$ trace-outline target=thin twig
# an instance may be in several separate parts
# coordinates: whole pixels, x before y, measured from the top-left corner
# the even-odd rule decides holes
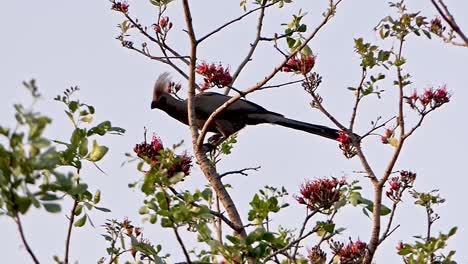
[[[114,256],[109,260],[108,264],[112,264],[113,263],[117,260],[119,256],[127,252],[129,252],[132,250],[130,249],[126,249],[128,250],[124,250],[120,252]]]
[[[257,8],[253,9],[238,17],[231,20],[220,26],[214,30],[197,40],[197,44],[201,43],[203,41],[214,34],[220,31],[226,27],[234,23],[235,22],[242,20],[245,17],[259,10],[264,10],[264,8],[274,5],[277,2],[273,2],[267,5],[263,5]]]
[[[394,201],[392,208],[392,209],[388,223],[386,228],[382,235],[382,236],[379,241],[379,245],[380,244],[388,237],[394,232],[394,230],[400,226],[398,224],[397,227],[392,230],[390,230],[393,222],[394,216],[396,211],[397,205],[400,201],[401,200],[396,200],[398,201]]]
[[[258,89],[261,90],[275,88],[280,88],[278,87],[286,86],[299,83],[301,83],[306,79],[299,79],[301,80],[297,80],[283,83],[274,85],[264,86]]]
[[[33,252],[26,239],[25,236],[20,218],[19,214],[17,214],[16,217],[15,221],[17,225],[22,241],[27,251],[35,264],[39,264],[40,263],[37,258]]]
[[[256,35],[254,42],[251,44],[251,48],[246,56],[242,61],[232,76],[232,80],[231,85],[235,82],[241,72],[247,64],[251,59],[258,45],[261,35],[265,13],[265,8],[266,10],[267,4],[267,0],[263,0],[260,9],[261,9],[260,14],[258,19]],[[229,94],[231,88],[227,87],[224,93],[225,95]],[[274,1],[267,6],[271,6],[276,3]]]
[[[357,114],[358,107],[360,102],[363,97],[361,96],[362,90],[362,86],[366,76],[367,71],[366,70],[363,66],[362,70],[360,83],[357,89],[356,96],[355,94],[356,99],[355,100],[355,104],[353,109],[351,118],[350,123],[349,129],[352,133],[353,130],[355,121]]]
[[[125,16],[131,24],[135,27],[146,37],[153,42],[159,45],[161,44],[158,40],[146,32],[146,31],[143,27],[127,14],[125,14]],[[181,61],[185,63],[187,65],[189,65],[189,60],[182,56],[176,51],[170,47],[166,45],[164,45],[164,48],[168,50],[170,52],[175,56],[179,57]]]
[[[439,3],[436,2],[436,0],[431,0],[432,3],[439,13],[443,18],[449,25],[460,37],[464,42],[466,44],[463,46],[468,46],[468,37],[463,33],[461,29],[455,21],[453,15],[449,12],[448,8],[442,0],[437,0]]]
[[[249,171],[258,171],[261,167],[262,166],[258,166],[256,167],[246,168],[238,170],[233,171],[225,172],[219,175],[219,178],[222,178],[229,175],[236,174],[240,174],[246,176],[248,176],[248,174],[244,172]]]
[[[318,211],[317,209],[309,214],[307,209],[307,213],[306,217],[303,222],[301,229],[299,233],[298,238],[302,237],[305,230],[308,222]],[[297,243],[296,245],[292,256],[294,261],[296,260],[296,256],[299,248],[300,243]]]
[[[370,135],[375,131],[385,126],[387,126],[385,125],[397,117],[395,116],[394,116],[390,118],[384,122],[382,124],[378,125],[377,124],[378,121],[375,122],[374,125],[371,130],[370,130],[365,134],[361,137],[361,140]]]
[[[65,264],[69,263],[69,253],[71,238],[72,231],[74,220],[76,207],[78,206],[78,200],[74,199],[74,203],[70,214],[69,222],[67,234],[65,245],[65,253],[64,262]]]
[[[187,263],[190,264],[193,262],[191,260],[189,254],[183,241],[179,234],[178,229],[177,227],[173,227],[174,232],[176,236],[178,242],[181,247],[186,258]]]

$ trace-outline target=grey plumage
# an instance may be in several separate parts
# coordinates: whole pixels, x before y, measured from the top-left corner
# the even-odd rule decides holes
[[[208,129],[216,134],[209,140],[214,145],[218,144],[247,125],[253,125],[266,123],[279,125],[321,136],[329,139],[336,140],[339,135],[339,131],[325,126],[317,125],[299,121],[287,118],[280,114],[268,110],[252,102],[242,99],[235,102],[223,111]],[[175,119],[187,125],[188,125],[188,117],[187,100],[181,100],[174,97],[169,93],[170,78],[168,72],[160,75],[155,84],[151,106],[152,109],[156,108],[162,110]],[[200,130],[208,118],[215,110],[232,97],[217,93],[209,92],[198,93],[194,98],[196,117],[195,124]]]

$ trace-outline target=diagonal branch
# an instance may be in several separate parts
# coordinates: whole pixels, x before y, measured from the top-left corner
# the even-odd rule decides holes
[[[17,214],[16,217],[15,221],[17,225],[22,241],[27,251],[35,264],[39,264],[40,263],[29,245],[25,237],[25,236],[19,214]]]
[[[251,10],[240,16],[236,18],[231,20],[220,26],[206,35],[197,40],[197,44],[201,43],[209,37],[216,33],[217,33],[226,27],[236,22],[241,20],[245,17],[259,10],[262,10],[263,13],[265,8],[273,5],[277,3],[273,1],[272,3],[268,4],[267,5],[263,4],[259,7]]]
[[[261,168],[261,166],[257,166],[257,167],[246,168],[238,170],[225,172],[219,175],[219,178],[222,178],[229,175],[236,174],[240,174],[246,176],[248,176],[249,175],[245,172],[248,171],[259,171],[257,170]]]
[[[448,8],[442,0],[431,0],[432,3],[437,10],[438,12],[449,25],[460,37],[465,43],[465,46],[468,46],[468,38],[462,31],[456,22],[453,16],[449,11]]]
[[[253,54],[257,47],[261,37],[261,33],[263,26],[263,22],[265,14],[265,10],[267,6],[267,0],[263,0],[260,8],[261,8],[260,14],[258,20],[257,28],[256,37],[254,41],[251,45],[251,47],[248,53],[237,69],[234,73],[232,77],[232,79],[231,86],[235,82],[241,72],[247,64],[251,59],[253,55]],[[225,95],[229,94],[230,90],[230,87],[227,87],[224,93]],[[271,2],[268,6],[275,4],[275,2]]]
[[[183,241],[178,231],[178,229],[177,227],[173,227],[173,230],[176,236],[177,240],[183,251],[185,257],[188,264],[192,264],[192,262],[190,258],[189,254]]]
[[[67,234],[65,245],[65,253],[64,262],[65,264],[69,263],[69,252],[71,239],[71,235],[73,227],[74,219],[75,215],[75,211],[78,205],[78,200],[74,199],[74,203],[70,214],[69,222]]]

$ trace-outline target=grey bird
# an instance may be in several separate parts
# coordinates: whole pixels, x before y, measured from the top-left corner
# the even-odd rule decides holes
[[[205,150],[208,151],[212,149],[230,136],[239,131],[248,125],[267,124],[279,125],[317,135],[333,140],[337,140],[339,136],[339,131],[328,127],[299,121],[287,118],[280,114],[269,111],[261,106],[247,100],[239,99],[228,107],[217,117],[207,131],[216,133],[208,139],[209,143],[204,145]],[[170,77],[168,73],[163,73],[158,78],[154,86],[153,97],[151,104],[151,109],[159,109],[165,112],[173,118],[187,125],[189,124],[188,119],[188,107],[187,100],[181,100],[171,95],[169,91],[169,86],[171,82]],[[205,122],[214,111],[233,97],[213,92],[202,92],[194,96],[196,118],[195,123],[198,129],[202,129]]]

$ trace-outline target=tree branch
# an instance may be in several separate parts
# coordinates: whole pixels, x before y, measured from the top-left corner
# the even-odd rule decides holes
[[[17,225],[22,241],[27,251],[35,264],[39,264],[40,263],[29,245],[25,237],[25,236],[20,218],[19,214],[17,214],[16,217],[15,221]]]
[[[257,170],[261,168],[261,166],[257,166],[257,167],[246,168],[238,170],[225,172],[219,175],[219,178],[222,178],[229,175],[236,174],[240,174],[246,176],[248,176],[248,174],[244,172],[247,171],[259,171]]]
[[[362,88],[363,83],[366,77],[366,70],[363,66],[362,70],[360,83],[357,89],[355,104],[353,110],[350,122],[349,129],[351,131],[353,131],[355,121],[357,114],[357,110],[360,102],[362,98],[361,96]]]
[[[174,232],[176,236],[178,242],[181,247],[186,258],[187,263],[190,264],[193,262],[191,260],[189,254],[181,237],[180,236],[179,232],[177,227],[173,227]]]
[[[242,239],[246,239],[246,233],[242,223],[242,220],[232,199],[226,189],[224,185],[219,178],[219,175],[202,150],[201,146],[197,144],[197,140],[199,137],[198,129],[195,123],[196,117],[194,101],[195,91],[195,75],[197,48],[198,43],[194,31],[192,23],[192,19],[188,0],[182,0],[187,29],[190,39],[191,49],[188,86],[189,87],[188,96],[188,116],[190,128],[192,134],[193,148],[201,169],[223,204],[235,228],[234,228]]]
[[[273,2],[267,5],[261,4],[263,5],[259,7],[251,10],[240,16],[231,20],[220,26],[214,30],[197,40],[197,44],[199,44],[203,41],[207,39],[207,38],[220,31],[226,27],[236,22],[241,20],[245,17],[259,10],[262,10],[263,13],[265,8],[273,5],[277,3],[275,2]]]
[[[246,65],[251,59],[253,55],[253,54],[257,47],[260,40],[263,23],[265,12],[266,7],[274,4],[277,3],[273,1],[273,2],[267,5],[267,0],[263,0],[260,9],[261,9],[260,14],[258,19],[256,36],[254,41],[251,45],[251,47],[248,53],[237,69],[232,76],[232,80],[231,85],[235,82],[239,75]],[[230,90],[230,87],[227,87],[224,93],[225,95],[229,94]]]
[[[460,37],[464,42],[464,46],[468,46],[468,39],[464,33],[462,31],[456,22],[453,16],[449,11],[447,7],[443,1],[441,0],[431,0],[432,3],[437,10],[438,12],[449,25]]]
[[[74,203],[72,208],[71,211],[68,228],[66,240],[65,245],[65,253],[64,262],[65,264],[69,263],[69,256],[71,237],[72,230],[74,221],[76,207],[78,206],[78,202],[75,198],[74,201]]]

